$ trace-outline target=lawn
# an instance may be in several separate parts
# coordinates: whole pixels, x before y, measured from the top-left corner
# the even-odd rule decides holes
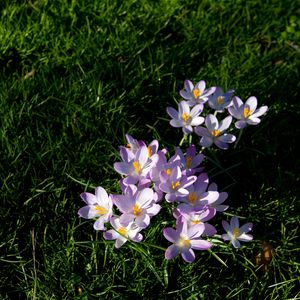
[[[0,5],[0,140],[0,183],[2,203],[0,211],[0,299],[279,299],[300,299],[299,182],[299,131],[300,7],[296,1],[262,0],[215,1],[145,0],[110,1],[100,0],[15,1],[3,0]],[[267,105],[269,109],[259,125],[246,127],[239,142],[225,151],[213,147],[204,150],[204,165],[211,179],[218,184],[219,189],[230,194],[225,203],[231,207],[212,221],[220,234],[224,233],[220,222],[234,215],[241,216],[241,223],[252,222],[254,239],[236,250],[227,243],[214,246],[211,251],[197,251],[195,261],[189,265],[179,256],[169,261],[164,258],[164,251],[170,244],[163,236],[163,228],[175,226],[170,204],[163,200],[160,213],[151,220],[151,225],[143,231],[144,243],[128,243],[116,250],[113,241],[103,240],[102,233],[93,230],[93,221],[79,218],[77,211],[85,205],[79,195],[84,191],[94,193],[95,187],[101,186],[112,194],[121,193],[119,183],[121,177],[113,167],[115,162],[120,161],[119,146],[126,144],[126,133],[148,144],[155,139],[172,154],[182,139],[182,130],[169,125],[170,118],[165,109],[170,106],[176,108],[181,98],[179,93],[186,78],[195,83],[203,79],[208,86],[222,86],[224,90],[234,88],[236,94],[243,100],[256,95],[260,106]],[[272,255],[269,263],[260,264],[260,256]],[[199,138],[194,135],[193,142],[200,152]]]

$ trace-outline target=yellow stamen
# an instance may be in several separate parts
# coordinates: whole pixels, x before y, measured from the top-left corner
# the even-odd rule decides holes
[[[197,200],[197,193],[195,192],[193,192],[189,194],[188,197],[188,201],[192,203],[192,204],[196,204],[195,203]]]
[[[174,182],[176,183],[172,182],[172,189],[174,190],[180,186],[180,182],[178,181]]]
[[[140,173],[141,169],[141,166],[139,162],[138,161],[134,161],[132,164],[134,168],[134,170],[138,173]]]
[[[189,239],[186,237],[181,237],[178,243],[178,246],[181,248],[186,248],[190,247],[191,244]]]
[[[108,211],[107,209],[101,206],[97,205],[94,207],[94,209],[97,215],[105,215]]]
[[[211,134],[215,137],[219,136],[221,133],[221,131],[219,130],[215,130],[211,131]]]
[[[236,238],[241,235],[240,229],[237,227],[238,228],[234,228],[233,232],[233,236]]]
[[[193,91],[193,94],[195,98],[197,98],[201,95],[201,91],[199,89],[195,88]]]
[[[248,118],[252,113],[249,107],[244,107],[243,112],[243,114],[244,118]]]
[[[165,171],[168,176],[172,175],[171,174],[171,169],[166,169]]]
[[[147,149],[148,149],[148,157],[151,157],[153,153],[152,154],[152,149],[149,145]]]
[[[125,147],[131,149],[131,145],[129,143],[125,145]]]
[[[192,157],[191,156],[187,156],[186,159],[186,166],[187,168],[191,168],[192,161]]]
[[[181,115],[181,119],[182,118],[184,122],[188,122],[189,118],[190,120],[190,115],[186,112],[185,112]]]
[[[191,221],[192,225],[194,225],[202,223],[202,221],[200,220],[193,220]]]
[[[126,228],[125,227],[121,227],[117,230],[118,232],[119,233],[124,236],[126,235]]]
[[[137,216],[141,213],[142,209],[138,207],[140,206],[136,203],[133,208],[133,213],[136,217]]]
[[[222,96],[218,96],[217,99],[217,103],[218,105],[222,105],[224,102],[224,97]]]

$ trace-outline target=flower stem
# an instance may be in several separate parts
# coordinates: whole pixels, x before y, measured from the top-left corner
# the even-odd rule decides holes
[[[242,135],[243,129],[241,129],[239,133],[239,135],[233,148],[235,149],[236,148],[238,143],[240,140]]]
[[[180,148],[184,142],[187,138],[187,134],[184,134],[183,137],[180,142],[179,144]]]

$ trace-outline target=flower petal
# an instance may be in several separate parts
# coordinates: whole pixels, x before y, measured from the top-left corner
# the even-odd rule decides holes
[[[192,119],[191,126],[198,126],[202,124],[203,123],[205,119],[203,117],[199,116],[200,117],[195,117]]]
[[[178,111],[176,110],[172,107],[167,107],[167,112],[171,118],[172,117],[173,119],[177,119],[178,117]]]
[[[261,116],[262,115],[267,112],[268,108],[268,106],[263,106],[259,108],[250,116],[252,117],[256,117],[256,118]]]
[[[219,140],[222,142],[227,143],[233,143],[236,139],[236,137],[234,135],[230,134],[225,134],[221,136],[220,136]]]
[[[195,260],[195,255],[193,250],[192,249],[188,249],[183,251],[182,250],[182,254],[181,252],[182,257],[186,262],[191,263]]]
[[[249,234],[244,233],[242,234],[237,238],[241,241],[247,242],[253,239],[253,236]]]
[[[222,225],[224,229],[226,232],[230,231],[230,226],[228,222],[224,220],[222,220]]]
[[[83,193],[81,193],[80,196],[85,203],[89,205],[92,205],[97,203],[97,199],[95,195],[91,193],[85,192]]]
[[[248,106],[251,112],[254,112],[256,110],[257,104],[257,98],[253,96],[252,96],[250,97],[249,97],[245,103],[245,106]]]
[[[233,239],[232,241],[232,245],[236,248],[239,248],[240,247],[240,243],[237,239]]]
[[[247,126],[247,122],[243,120],[239,120],[241,121],[238,121],[235,123],[235,127],[239,129],[245,128]]]
[[[168,227],[163,230],[163,234],[165,238],[169,241],[173,243],[176,243],[179,238],[179,234],[178,233],[175,229]]]
[[[165,254],[165,258],[168,260],[170,260],[177,256],[179,253],[180,252],[178,247],[176,245],[173,245],[169,246],[166,250]]]
[[[196,240],[191,240],[191,247],[196,250],[207,250],[211,248],[212,247],[212,243],[208,241],[200,239],[194,239]]]
[[[240,228],[241,233],[246,233],[252,230],[253,224],[254,223],[247,223],[242,226]]]
[[[211,131],[215,130],[219,128],[219,123],[217,119],[214,115],[210,114],[206,116],[205,123],[208,130]]]
[[[210,147],[213,143],[213,139],[211,137],[203,136],[200,141],[201,146],[205,147],[206,148]]]
[[[194,87],[193,83],[189,80],[185,80],[184,82],[184,86],[187,92],[191,92],[194,88]]]
[[[227,117],[223,119],[220,123],[220,125],[218,129],[222,132],[229,128],[230,125],[232,121],[232,116],[227,116]]]

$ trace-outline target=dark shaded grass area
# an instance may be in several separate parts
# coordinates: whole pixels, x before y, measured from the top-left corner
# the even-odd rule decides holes
[[[188,5],[183,1],[133,1],[58,1],[55,5],[49,1],[3,1],[1,5],[0,36],[0,65],[2,70],[0,85],[0,127],[1,133],[0,166],[2,202],[1,211],[0,277],[1,295],[4,299],[38,298],[43,299],[165,299],[287,299],[299,296],[299,261],[295,258],[299,249],[299,145],[299,44],[300,38],[299,9],[294,1],[190,1]],[[84,190],[93,191],[92,186],[101,185],[113,194],[119,192],[118,181],[120,177],[113,169],[113,163],[118,160],[118,145],[124,144],[126,132],[149,143],[154,137],[171,150],[181,140],[181,131],[169,127],[165,108],[180,100],[178,93],[187,77],[194,81],[205,79],[208,85],[220,85],[225,89],[232,87],[243,100],[252,95],[257,96],[260,104],[268,105],[270,109],[260,125],[246,129],[238,146],[223,153],[212,150],[205,153],[214,159],[206,161],[206,167],[220,188],[229,192],[230,213],[239,214],[255,224],[253,232],[256,241],[236,251],[216,247],[215,252],[228,264],[227,269],[209,253],[198,253],[195,264],[187,265],[179,258],[167,263],[164,259],[162,250],[154,248],[150,244],[168,246],[161,233],[164,227],[173,225],[170,209],[165,203],[162,212],[145,233],[145,245],[127,244],[118,251],[92,229],[92,223],[77,219],[77,211],[83,204],[78,195]],[[266,273],[255,265],[255,256],[260,250],[260,241],[268,241],[273,245],[276,254]],[[220,230],[222,215],[216,221]]]

